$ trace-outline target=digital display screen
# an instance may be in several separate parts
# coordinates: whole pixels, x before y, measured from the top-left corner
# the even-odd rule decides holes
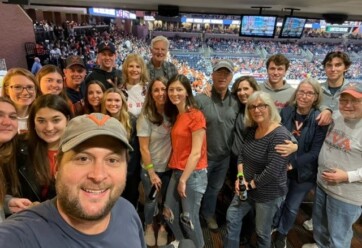
[[[239,34],[240,36],[257,37],[264,37],[273,38],[274,36],[277,20],[277,16],[270,16],[250,15],[245,15],[241,17],[240,31]]]
[[[282,38],[299,38],[302,36],[303,32],[306,22],[307,19],[306,18],[294,17],[288,16],[290,17],[285,17],[284,20],[283,24],[279,37]]]

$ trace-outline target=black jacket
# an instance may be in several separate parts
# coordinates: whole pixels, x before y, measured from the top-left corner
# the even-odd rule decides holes
[[[320,112],[318,109],[312,108],[312,109],[305,119],[303,123],[303,128],[299,137],[296,137],[298,141],[298,151],[291,156],[291,161],[290,162],[297,173],[297,178],[298,182],[310,181],[314,181],[316,180],[318,165],[318,156],[326,135],[327,130],[329,126],[319,126],[316,119]],[[292,132],[294,128],[296,113],[296,106],[287,106],[281,110],[280,114],[282,119],[282,123],[288,130]]]
[[[113,88],[111,87],[116,87],[121,84],[122,80],[122,74],[120,70],[113,68],[114,69],[110,72],[105,71],[99,68],[94,68],[92,72],[89,74],[88,75],[85,80],[86,84],[86,86],[89,82],[93,80],[97,80],[103,83],[106,89]]]

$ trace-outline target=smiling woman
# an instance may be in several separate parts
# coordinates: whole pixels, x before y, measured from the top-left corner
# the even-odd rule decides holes
[[[39,97],[34,103],[30,110],[28,124],[29,128],[29,132],[23,141],[20,153],[22,158],[25,163],[19,168],[22,186],[21,184],[23,196],[34,201],[42,201],[54,197],[54,185],[55,159],[58,149],[60,138],[64,131],[68,121],[72,116],[69,106],[62,97],[55,95],[48,94]]]
[[[31,105],[37,96],[40,95],[40,91],[37,85],[36,79],[31,72],[25,69],[21,68],[13,68],[8,71],[3,80],[2,96],[5,96],[11,99],[11,100],[15,105],[17,111],[19,124],[18,131],[21,133],[28,131],[27,122],[28,116]]]

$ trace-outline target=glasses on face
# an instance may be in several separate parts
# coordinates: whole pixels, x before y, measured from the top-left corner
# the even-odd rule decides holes
[[[348,99],[340,98],[339,101],[340,104],[343,105],[348,105],[346,104],[350,103],[355,106],[361,103],[362,101],[358,99]]]
[[[264,111],[267,107],[269,105],[265,104],[260,104],[258,105],[252,105],[248,106],[248,110],[252,111],[256,111],[257,108],[259,111]]]
[[[31,85],[26,86],[16,85],[12,85],[8,87],[12,89],[13,89],[15,93],[22,93],[24,89],[30,94],[34,93],[35,91],[35,86],[29,86]]]
[[[317,94],[315,93],[310,91],[308,92],[303,91],[299,90],[297,91],[297,95],[302,97],[307,96],[305,97],[311,98],[315,96]]]

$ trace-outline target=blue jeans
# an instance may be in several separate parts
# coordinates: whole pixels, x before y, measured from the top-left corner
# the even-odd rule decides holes
[[[157,196],[154,200],[150,200],[148,197],[152,187],[152,184],[149,177],[147,170],[143,169],[141,169],[141,178],[144,189],[145,201],[144,209],[145,223],[147,225],[152,224],[153,220],[153,217],[158,214],[159,210],[158,209],[158,198]],[[162,203],[164,203],[166,192],[171,175],[172,171],[170,169],[169,171],[158,173],[160,172],[156,172],[156,173],[162,182],[161,191],[157,194],[161,194],[162,198]]]
[[[167,191],[166,198],[164,206],[171,211],[171,216],[164,218],[175,236],[177,240],[187,239],[188,238],[192,240],[197,248],[202,248],[204,245],[204,240],[199,218],[199,212],[202,198],[207,186],[207,169],[194,171],[186,182],[186,193],[187,197],[181,199],[178,193],[177,188],[182,171],[178,170],[173,171]]]
[[[271,201],[263,203],[258,203],[248,198],[246,201],[241,201],[238,195],[235,195],[227,211],[226,217],[227,227],[227,232],[226,236],[224,240],[224,248],[240,248],[240,233],[242,225],[242,220],[246,214],[254,208],[255,208],[255,213],[256,215],[255,220],[257,239],[257,248],[270,248],[271,244],[271,233],[274,216],[279,208],[285,197],[286,196],[282,196],[277,198]]]
[[[299,210],[299,208],[306,194],[315,186],[315,182],[305,182],[299,183],[294,179],[288,179],[288,192],[284,203],[281,209],[279,223],[277,226],[278,232],[284,235],[287,235],[289,231],[293,226]]]
[[[204,218],[209,218],[214,216],[215,214],[217,199],[219,193],[224,184],[225,179],[228,169],[229,165],[230,157],[228,157],[220,161],[208,161],[208,182],[206,191],[203,198],[201,209],[201,213]]]
[[[313,235],[318,247],[342,248],[351,247],[351,242],[353,235],[352,224],[357,221],[361,213],[361,206],[359,206],[343,202],[332,197],[326,194],[321,188],[317,186],[315,202],[313,208]]]

